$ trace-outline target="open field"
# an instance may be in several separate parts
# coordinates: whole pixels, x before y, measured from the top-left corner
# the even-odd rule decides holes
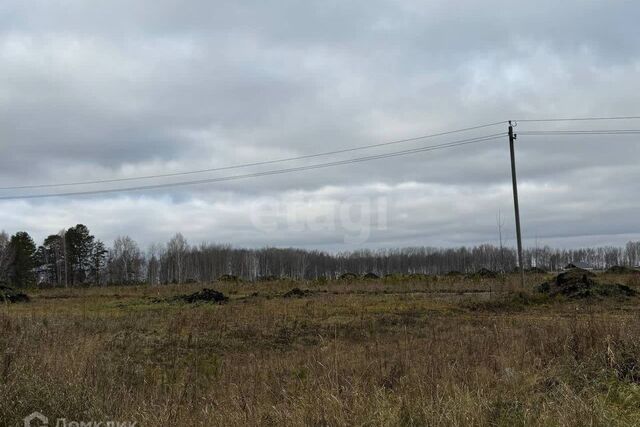
[[[200,290],[204,285],[33,290],[31,303],[7,305],[0,307],[0,426],[22,425],[22,418],[37,409],[51,418],[74,420],[132,420],[140,426],[175,425],[505,425],[640,425],[640,298],[582,299],[550,298],[530,290],[547,278],[543,275],[528,276],[526,289],[520,289],[516,275],[495,279],[436,278],[389,280],[317,282],[219,283],[208,285],[230,297],[225,304],[171,302],[171,297]],[[638,277],[616,276],[609,279],[640,290]],[[300,297],[284,298],[283,294],[295,287],[311,291]]]

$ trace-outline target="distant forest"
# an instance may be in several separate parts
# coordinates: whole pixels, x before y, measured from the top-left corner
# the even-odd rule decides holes
[[[306,279],[335,278],[345,273],[363,274],[372,273],[381,276],[388,274],[444,274],[451,271],[469,273],[485,268],[496,271],[512,271],[517,265],[516,251],[512,248],[484,245],[454,248],[417,247],[395,249],[363,250],[333,254],[319,251],[288,248],[241,249],[225,245],[204,243],[191,246],[179,232],[165,244],[153,245],[144,252],[132,238],[126,236],[118,237],[109,248],[93,236],[85,225],[78,225],[49,236],[38,246],[27,232],[19,232],[11,236],[4,232],[0,233],[0,281],[17,287],[42,286],[48,287],[186,283],[212,282],[223,276],[236,276],[244,280],[266,280],[278,278]],[[525,268],[538,267],[549,270],[557,270],[572,262],[582,261],[601,269],[616,265],[636,266],[640,261],[640,242],[628,242],[625,247],[602,247],[566,250],[547,247],[526,249],[524,253]]]

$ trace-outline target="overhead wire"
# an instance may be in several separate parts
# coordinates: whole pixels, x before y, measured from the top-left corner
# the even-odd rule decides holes
[[[516,122],[558,122],[581,121],[596,121],[619,120],[629,120],[640,119],[640,116],[612,116],[610,117],[585,117],[563,118],[553,118],[531,119],[521,119],[513,120]]]
[[[223,182],[258,177],[276,175],[324,168],[389,158],[432,151],[491,141],[506,136],[506,132],[459,140],[441,144],[381,154],[316,164],[237,175],[169,183],[155,184],[140,186],[66,192],[19,195],[1,196],[0,200],[34,199],[58,197],[91,195],[126,192],[148,190],[195,185],[199,184]]]
[[[517,133],[520,135],[528,135],[532,136],[547,135],[615,135],[636,134],[640,134],[640,130],[636,129],[615,129],[611,130],[544,130],[522,131]]]
[[[274,164],[292,161],[301,160],[346,153],[381,147],[394,145],[428,139],[490,127],[506,123],[506,121],[500,121],[447,131],[392,141],[330,151],[278,159],[203,169],[169,173],[130,177],[70,182],[11,186],[0,187],[1,191],[13,190],[64,187],[132,181],[165,178],[213,172]]]
[[[505,132],[418,148],[330,162],[303,166],[221,177],[127,187],[65,192],[0,196],[0,200],[28,199],[112,193],[156,189],[227,181],[310,170],[380,159],[431,151],[475,143],[494,140],[505,135]],[[267,165],[314,158],[363,150],[411,142],[485,128],[507,123],[507,121],[498,121],[469,127],[403,139],[343,149],[278,159],[211,168],[160,174],[130,177],[58,183],[0,187],[2,191],[106,184],[111,183],[166,178]],[[640,134],[640,129],[596,129],[592,130],[524,130],[517,133],[521,135],[536,136],[587,135],[613,135]],[[614,116],[610,117],[585,117],[563,118],[527,119],[514,120],[515,125],[519,122],[562,122],[585,121],[628,120],[640,119],[640,116]]]

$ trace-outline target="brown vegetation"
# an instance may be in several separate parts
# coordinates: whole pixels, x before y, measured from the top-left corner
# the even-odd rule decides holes
[[[291,287],[291,282],[240,283],[218,282],[215,287],[230,298],[226,304],[192,304],[169,302],[172,297],[199,290],[194,286],[96,288],[33,291],[31,303],[1,306],[0,319],[0,425],[20,425],[22,417],[37,409],[52,418],[136,420],[139,425],[506,425],[640,425],[640,326],[637,296],[626,300],[604,299],[585,305],[582,300],[547,298],[531,290],[540,280],[529,276],[526,290],[520,288],[515,274],[491,282],[449,277],[430,277],[426,280],[304,282],[305,298],[281,298]]]
[[[608,268],[606,272],[612,274],[640,274],[640,270],[635,269],[627,266],[613,266],[609,268]]]

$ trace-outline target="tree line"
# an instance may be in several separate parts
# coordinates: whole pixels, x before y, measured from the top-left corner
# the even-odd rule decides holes
[[[0,232],[0,283],[7,283],[16,287],[58,287],[148,284],[152,285],[213,282],[222,276],[235,277],[245,280],[269,280],[279,278],[306,279],[335,278],[347,272],[358,274],[374,273],[380,276],[388,274],[444,274],[451,271],[469,273],[485,268],[497,271],[512,271],[518,265],[515,249],[485,244],[472,247],[447,248],[417,247],[396,249],[362,250],[332,254],[323,251],[282,248],[242,249],[225,245],[204,243],[191,246],[179,232],[165,244],[153,244],[144,252],[130,236],[117,237],[109,247],[90,233],[85,225],[79,224],[48,236],[38,247],[28,232],[20,231],[11,236],[4,232]],[[525,268],[536,267],[557,271],[572,262],[581,261],[601,269],[616,265],[637,266],[640,261],[640,242],[629,242],[623,247],[612,246],[577,249],[529,248],[524,251]]]

